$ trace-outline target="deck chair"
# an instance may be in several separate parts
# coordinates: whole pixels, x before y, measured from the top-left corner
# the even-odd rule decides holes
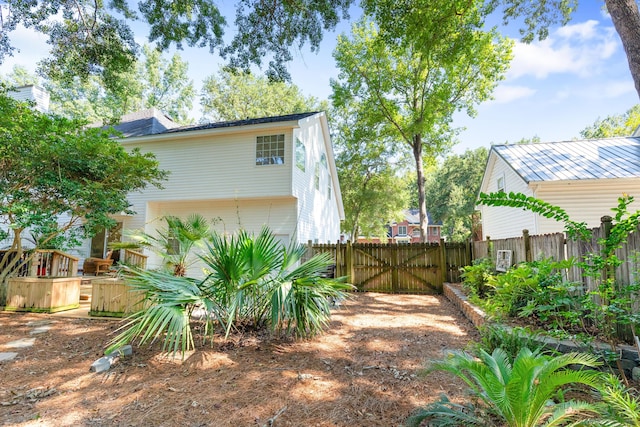
[[[89,274],[98,275],[108,273],[110,268],[113,263],[112,254],[111,250],[106,253],[105,258],[98,258],[94,257],[86,258],[83,265],[83,275]]]

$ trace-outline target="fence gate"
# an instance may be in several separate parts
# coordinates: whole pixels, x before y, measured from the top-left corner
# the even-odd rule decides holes
[[[443,279],[441,271],[442,255],[439,245],[421,244],[402,245],[396,244],[352,244],[351,249],[353,271],[352,276],[352,283],[361,291],[368,291],[402,293],[439,293],[442,288]]]

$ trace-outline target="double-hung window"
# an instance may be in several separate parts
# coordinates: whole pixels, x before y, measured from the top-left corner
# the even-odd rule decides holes
[[[284,134],[275,135],[258,136],[256,142],[256,165],[265,165],[284,164]]]

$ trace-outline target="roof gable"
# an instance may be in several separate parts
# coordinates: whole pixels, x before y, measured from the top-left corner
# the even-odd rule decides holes
[[[519,175],[528,183],[533,182],[575,180],[607,179],[614,178],[635,178],[640,177],[640,137],[621,137],[612,138],[546,143],[507,145],[494,145],[491,150],[504,160]]]

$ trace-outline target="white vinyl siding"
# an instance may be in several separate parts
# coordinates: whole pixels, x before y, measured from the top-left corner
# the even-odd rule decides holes
[[[488,236],[492,239],[499,239],[503,238],[521,236],[523,228],[529,230],[532,235],[536,232],[536,222],[535,215],[529,212],[519,209],[508,207],[501,207],[481,206],[483,240]],[[520,192],[530,196],[534,194],[524,181],[500,158],[496,156],[488,163],[490,178],[484,181],[488,188],[481,188],[484,193],[498,192],[498,177],[504,177],[504,186],[508,192]]]
[[[139,147],[142,152],[151,152],[155,154],[161,168],[171,172],[161,191],[153,186],[144,190],[144,194],[132,194],[130,199],[134,204],[138,200],[177,200],[228,199],[273,196],[291,196],[291,168],[286,165],[291,165],[292,151],[291,147],[292,131],[284,132],[285,144],[285,165],[274,165],[269,167],[256,165],[256,138],[266,132],[238,133],[215,137],[205,134],[200,137],[175,140],[170,139],[137,144],[127,144],[127,148]]]
[[[618,204],[618,198],[624,193],[634,196],[635,201],[629,208],[630,213],[640,209],[640,180],[634,179],[600,179],[602,180],[576,181],[569,181],[553,183],[542,183],[537,186],[536,197],[554,205],[562,207],[573,221],[585,221],[590,228],[599,226],[601,217],[605,215],[613,216],[611,209]],[[564,225],[548,218],[539,218],[539,234],[563,231]]]
[[[209,200],[185,202],[150,202],[146,208],[147,215],[145,223],[142,225],[147,233],[153,234],[157,229],[167,225],[162,220],[163,216],[170,215],[185,218],[194,213],[200,214],[208,220],[214,222],[213,228],[220,233],[229,235],[241,229],[256,235],[265,224],[283,243],[288,244],[296,231],[296,200],[292,198],[280,198],[265,200],[227,200],[223,201]],[[162,260],[156,255],[150,253],[149,266],[157,268]],[[199,264],[189,269],[189,275],[201,275],[202,264]]]
[[[614,214],[610,209],[617,205],[617,199],[624,193],[634,196],[636,200],[629,210],[633,212],[640,209],[640,179],[606,179],[535,182],[527,185],[501,158],[492,154],[489,160],[483,185],[482,191],[486,193],[497,191],[497,177],[505,175],[506,192],[520,192],[560,207],[566,211],[573,221],[587,222],[588,227],[599,227],[601,216]],[[482,216],[483,238],[489,236],[494,239],[522,236],[522,230],[527,229],[532,234],[546,234],[564,231],[564,224],[517,208],[479,206]]]
[[[299,241],[304,242],[311,240],[323,243],[330,242],[336,242],[340,236],[340,217],[336,198],[339,191],[339,185],[333,179],[330,173],[326,173],[325,184],[318,183],[318,190],[315,186],[316,169],[322,169],[321,160],[323,154],[330,152],[326,145],[330,143],[326,138],[330,137],[324,133],[319,120],[306,120],[299,129],[294,131],[294,136],[305,143],[307,166],[306,173],[297,168],[293,168],[293,194],[298,200],[298,211],[299,219],[297,231]],[[331,196],[327,197],[329,181],[332,187]],[[321,177],[323,171],[318,170]]]

